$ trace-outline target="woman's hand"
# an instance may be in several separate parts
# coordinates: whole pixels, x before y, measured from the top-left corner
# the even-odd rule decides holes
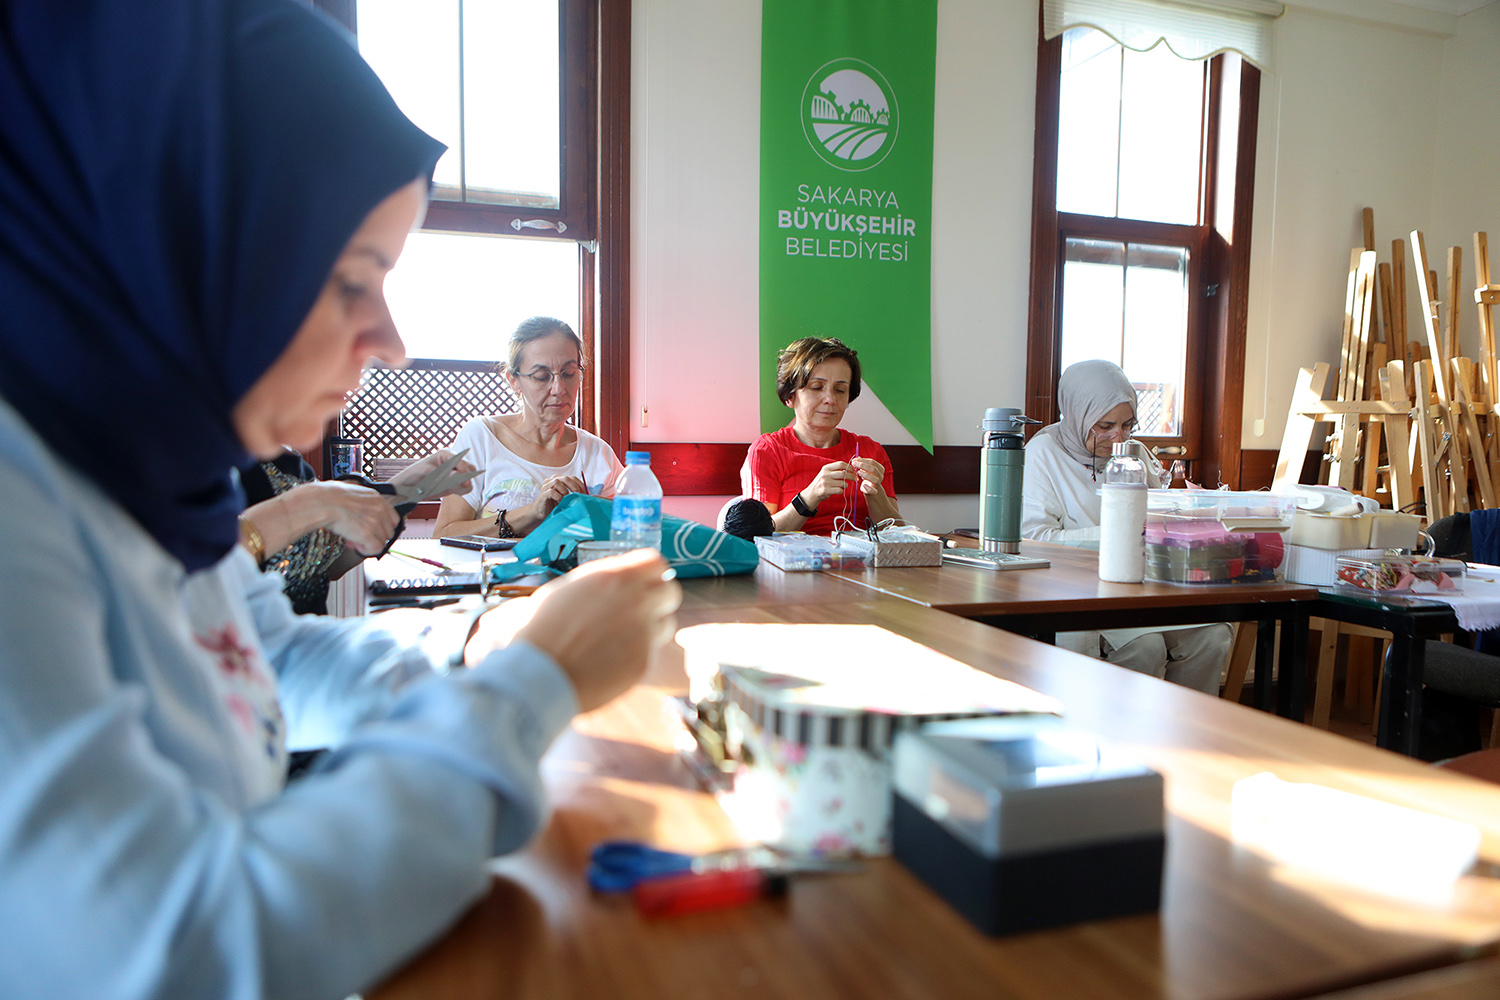
[[[855,467],[845,462],[835,462],[824,466],[809,486],[800,491],[803,501],[810,507],[818,507],[826,500],[843,494],[850,480],[856,479],[859,474]]]
[[[449,460],[453,454],[450,449],[442,449],[416,461],[400,472],[389,479],[390,483],[397,486],[415,485],[438,467]],[[434,499],[463,492],[468,488],[468,482],[463,482],[443,492],[434,494],[427,499]],[[472,473],[478,471],[473,464],[465,460],[460,460],[452,471],[457,474]]]
[[[532,597],[511,601],[483,616],[465,649],[465,660],[472,665],[513,638],[528,641],[552,657],[572,683],[582,712],[598,708],[632,686],[645,670],[655,649],[670,639],[675,630],[674,614],[681,601],[681,588],[669,574],[666,561],[655,550],[641,549],[616,557],[593,561],[540,588]]]
[[[261,533],[267,555],[284,549],[315,529],[326,528],[343,538],[360,553],[367,555],[380,552],[397,529],[399,518],[387,496],[351,482],[337,481],[310,481],[248,508],[244,513]]]
[[[507,514],[507,520],[520,535],[528,534],[570,493],[588,493],[587,487],[580,478],[572,476],[550,476],[540,485],[537,497],[530,503]]]
[[[883,483],[885,476],[885,467],[877,460],[866,457],[856,457],[850,462],[860,478],[859,489],[864,495],[868,497],[883,493]]]
[[[379,493],[353,483],[338,481],[307,483],[282,495],[290,498],[305,491],[314,491],[323,509],[320,525],[342,537],[362,555],[373,555],[381,552],[396,530],[400,520],[387,495]]]

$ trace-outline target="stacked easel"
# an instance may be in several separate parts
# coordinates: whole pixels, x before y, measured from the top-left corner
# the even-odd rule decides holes
[[[1351,252],[1339,370],[1332,398],[1325,398],[1330,367],[1325,361],[1298,372],[1272,490],[1297,483],[1316,423],[1332,424],[1317,481],[1374,498],[1396,510],[1417,505],[1419,493],[1429,522],[1455,512],[1500,506],[1495,475],[1500,472],[1500,435],[1495,408],[1500,379],[1497,372],[1493,308],[1500,300],[1500,286],[1491,281],[1485,232],[1475,233],[1476,303],[1479,309],[1478,362],[1462,355],[1460,336],[1462,253],[1458,247],[1448,249],[1446,295],[1440,297],[1437,274],[1430,267],[1423,233],[1411,232],[1411,259],[1417,279],[1423,326],[1421,339],[1406,336],[1405,243],[1393,240],[1390,263],[1379,262],[1374,248],[1373,211],[1364,210],[1364,246]],[[1360,662],[1352,644],[1365,645],[1385,634],[1329,621],[1312,623],[1321,630],[1312,722],[1328,726],[1338,636],[1349,635],[1352,662]],[[1376,697],[1373,672],[1349,672],[1344,699],[1369,717]]]
[[[1448,248],[1446,294],[1440,298],[1437,273],[1430,268],[1423,233],[1411,232],[1411,257],[1417,280],[1423,327],[1421,339],[1406,336],[1405,244],[1394,240],[1389,263],[1378,262],[1373,246],[1373,212],[1365,208],[1365,246],[1351,253],[1339,371],[1332,398],[1324,398],[1330,366],[1324,362],[1298,372],[1272,489],[1297,484],[1316,423],[1332,424],[1317,480],[1375,499],[1397,510],[1422,502],[1428,521],[1472,509],[1500,507],[1500,430],[1494,410],[1500,379],[1497,369],[1493,309],[1500,300],[1500,288],[1490,278],[1486,233],[1475,233],[1476,303],[1479,309],[1478,360],[1463,355],[1460,337],[1462,302],[1462,249]]]

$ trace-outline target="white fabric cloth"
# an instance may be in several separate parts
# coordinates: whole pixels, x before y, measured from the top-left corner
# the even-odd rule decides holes
[[[1422,600],[1443,603],[1453,608],[1460,627],[1469,632],[1485,631],[1500,627],[1500,581],[1470,576],[1465,580],[1463,593],[1457,594],[1423,592],[1411,595]]]
[[[560,468],[524,461],[501,442],[490,429],[488,417],[478,417],[463,425],[452,446],[453,451],[468,449],[466,459],[482,470],[462,496],[475,513],[475,518],[496,516],[500,510],[512,510],[527,505],[536,499],[541,483],[550,477],[564,475],[578,478],[586,484],[590,494],[612,497],[615,481],[623,466],[608,445],[598,436],[576,427],[577,443],[572,460]]]

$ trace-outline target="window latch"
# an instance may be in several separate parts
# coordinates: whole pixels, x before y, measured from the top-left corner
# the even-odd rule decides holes
[[[1205,289],[1205,295],[1208,297],[1212,297],[1216,295],[1219,288],[1219,283],[1213,283],[1207,285]]]

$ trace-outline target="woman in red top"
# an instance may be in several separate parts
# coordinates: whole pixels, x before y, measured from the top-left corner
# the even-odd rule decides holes
[[[777,397],[795,413],[791,425],[761,437],[751,445],[742,473],[742,492],[766,504],[777,531],[799,531],[827,535],[833,532],[836,518],[847,518],[855,528],[901,516],[896,504],[892,463],[881,445],[873,439],[838,428],[847,406],[859,396],[861,386],[860,365],[855,352],[837,339],[808,337],[795,341],[778,356]]]

